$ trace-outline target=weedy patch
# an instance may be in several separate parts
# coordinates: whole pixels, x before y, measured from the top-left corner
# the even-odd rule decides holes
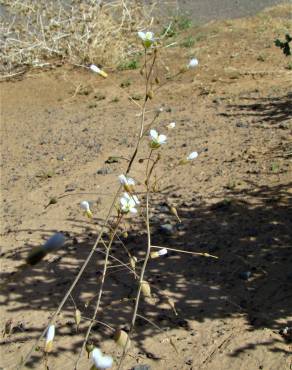
[[[134,70],[139,68],[140,67],[139,62],[137,59],[132,59],[134,60],[125,61],[121,63],[118,67],[118,70]]]
[[[118,0],[103,3],[102,7],[98,2],[82,2],[78,4],[66,2],[54,2],[26,0],[20,2],[15,0],[6,0],[1,2],[7,14],[0,24],[3,36],[0,40],[1,50],[1,62],[0,73],[6,74],[16,70],[32,67],[44,67],[53,64],[58,60],[65,61],[74,64],[87,64],[92,63],[114,67],[121,65],[126,69],[134,69],[139,67],[136,61],[122,62],[128,59],[129,47],[129,40],[133,39],[133,28],[147,26],[147,19],[151,19],[151,14],[146,14],[152,11],[142,3],[126,2]]]

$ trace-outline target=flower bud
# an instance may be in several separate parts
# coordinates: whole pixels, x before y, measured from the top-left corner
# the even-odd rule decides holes
[[[53,347],[53,342],[55,334],[55,327],[54,325],[50,325],[47,331],[46,338],[45,347],[44,352],[49,353],[52,351]]]
[[[81,314],[80,310],[76,309],[75,312],[75,317],[74,315],[76,326],[76,330],[78,331],[81,320]]]
[[[85,348],[88,355],[88,359],[90,355],[90,354],[93,350],[95,348],[93,344],[91,343],[93,342],[87,342]]]

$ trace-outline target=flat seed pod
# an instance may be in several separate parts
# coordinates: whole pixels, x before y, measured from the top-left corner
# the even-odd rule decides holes
[[[121,347],[127,350],[130,348],[131,344],[131,342],[128,335],[125,331],[118,329],[117,329],[114,334],[114,339],[117,344]]]
[[[170,207],[170,212],[176,217],[179,222],[181,222],[181,220],[178,215],[176,208],[173,206]]]
[[[76,309],[75,312],[75,318],[74,316],[75,320],[76,326],[77,331],[78,331],[81,320],[81,314],[80,310]]]
[[[134,257],[130,257],[130,264],[131,268],[135,271],[136,264],[137,260],[137,258],[133,256]]]
[[[171,298],[167,298],[169,306],[173,309],[174,314],[177,316],[178,314],[175,308],[175,304],[173,300]]]
[[[146,281],[145,280],[141,282],[141,289],[144,296],[147,297],[151,298],[151,291],[150,284]]]
[[[152,90],[151,90],[150,89],[147,93],[147,98],[151,100],[152,98],[153,100],[154,94]]]

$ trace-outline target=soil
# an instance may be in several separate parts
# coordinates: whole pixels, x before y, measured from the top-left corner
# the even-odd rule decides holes
[[[197,369],[291,369],[291,339],[281,331],[292,326],[291,264],[292,221],[291,132],[291,70],[288,59],[272,44],[275,38],[284,34],[289,24],[292,6],[278,6],[250,18],[216,22],[187,31],[178,37],[199,37],[191,47],[171,47],[163,49],[159,55],[161,84],[147,110],[146,123],[150,123],[157,109],[164,107],[153,127],[168,135],[168,142],[160,151],[162,157],[155,170],[157,181],[151,200],[152,245],[215,255],[219,259],[170,251],[165,257],[150,260],[145,279],[151,284],[152,298],[142,299],[131,349],[122,369],[130,369],[138,365],[148,365],[152,370]],[[87,70],[59,63],[49,70],[31,70],[24,75],[2,83],[1,155],[2,236],[1,241],[2,276],[1,315],[2,328],[7,327],[1,341],[1,365],[3,369],[15,369],[47,325],[49,318],[60,302],[92,247],[118,187],[117,176],[124,172],[137,140],[140,119],[137,104],[142,104],[143,85],[139,70],[109,72],[107,80],[91,73]],[[43,342],[35,350],[28,364],[28,369],[73,369],[93,310],[103,264],[103,254],[97,251],[57,321],[54,348],[45,364],[42,354]],[[136,290],[136,282],[133,276],[111,259],[99,320],[113,327],[128,329]],[[139,215],[127,218],[113,247],[113,256],[129,263],[123,244],[139,259],[145,255],[146,233],[143,217],[145,158],[150,153],[146,137],[130,175],[140,183],[137,190],[142,201],[142,210]],[[62,231],[68,239],[64,248],[33,267],[20,268],[31,247],[40,245],[56,231]],[[106,353],[118,360],[121,354],[111,337],[112,330],[96,322],[90,339]],[[175,79],[163,79],[168,70],[177,72],[192,55],[199,59],[200,65]],[[83,199],[92,202],[93,220],[87,219],[78,205]],[[200,154],[192,164],[177,167],[178,160],[195,150]],[[74,323],[74,305],[83,313],[78,333]],[[79,369],[90,369],[91,361],[84,354]],[[181,223],[169,212],[169,204],[176,207]],[[167,131],[166,125],[174,121],[176,129]],[[121,157],[112,163],[106,163],[110,156]],[[174,301],[175,310],[168,303],[168,297]],[[58,202],[47,206],[54,197]]]

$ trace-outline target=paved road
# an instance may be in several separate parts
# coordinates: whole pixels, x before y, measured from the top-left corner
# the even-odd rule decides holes
[[[204,23],[210,21],[214,19],[220,19],[235,18],[247,16],[255,14],[261,10],[267,7],[283,3],[288,3],[292,4],[292,0],[176,0],[179,6],[181,11],[189,13],[195,23]],[[169,1],[162,0],[157,3],[169,3]]]

